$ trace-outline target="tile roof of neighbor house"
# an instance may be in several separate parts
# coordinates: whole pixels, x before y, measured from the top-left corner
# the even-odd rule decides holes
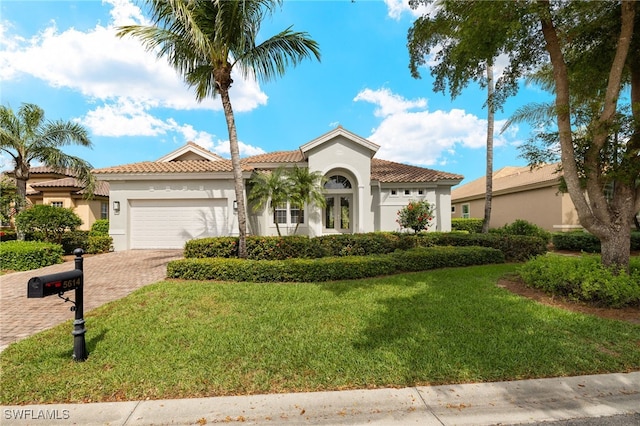
[[[30,167],[29,171],[31,175],[36,175],[51,174],[59,176],[66,176],[56,179],[35,183],[29,183],[27,187],[27,195],[31,196],[36,195],[40,192],[38,189],[50,188],[76,188],[75,194],[84,195],[86,192],[81,183],[75,178],[76,174],[70,169],[57,170],[47,166],[39,166],[35,167]],[[95,196],[100,196],[109,197],[109,182],[98,181],[94,193]],[[4,173],[13,176],[12,170]]]
[[[544,165],[538,168],[531,169],[529,166],[519,167],[508,166],[494,172],[492,186],[493,184],[493,193],[506,192],[512,191],[518,188],[525,188],[533,185],[556,184],[561,175],[558,171],[558,163]],[[459,187],[453,189],[451,195],[452,201],[469,198],[484,197],[486,189],[486,175],[480,178]]]
[[[302,162],[306,160],[300,150],[292,150],[290,151],[281,151],[255,155],[241,160],[245,163],[253,164],[258,163],[291,163]]]

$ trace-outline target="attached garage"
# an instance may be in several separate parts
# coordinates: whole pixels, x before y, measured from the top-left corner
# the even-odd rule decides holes
[[[131,249],[156,249],[183,248],[186,241],[197,238],[226,235],[225,231],[228,227],[228,199],[146,199],[144,200],[129,200],[130,214],[129,232]]]

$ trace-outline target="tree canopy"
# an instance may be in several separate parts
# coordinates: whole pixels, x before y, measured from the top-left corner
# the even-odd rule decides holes
[[[417,19],[409,32],[410,70],[419,76],[419,67],[433,61],[431,68],[436,90],[448,88],[454,96],[470,81],[479,79],[487,58],[502,56],[507,64],[496,82],[496,102],[501,102],[516,93],[523,77],[535,74],[548,76],[541,86],[553,92],[555,99],[552,109],[555,129],[555,141],[561,160],[563,176],[582,225],[601,240],[603,264],[619,270],[628,268],[630,231],[634,216],[640,211],[640,34],[640,5],[633,1],[592,2],[588,1],[525,1],[505,2],[463,1],[438,1],[433,13]],[[412,0],[412,5],[434,3],[428,0]]]

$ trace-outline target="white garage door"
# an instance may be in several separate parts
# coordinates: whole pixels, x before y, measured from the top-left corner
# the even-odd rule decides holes
[[[132,249],[158,249],[183,248],[186,241],[196,238],[225,235],[228,228],[227,199],[192,199],[190,200],[130,200],[130,232]]]

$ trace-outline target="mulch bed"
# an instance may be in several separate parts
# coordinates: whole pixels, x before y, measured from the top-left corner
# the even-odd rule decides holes
[[[640,306],[635,306],[615,309],[613,308],[605,308],[592,306],[585,304],[547,295],[544,291],[527,286],[516,278],[508,277],[510,278],[504,278],[498,281],[497,285],[508,290],[513,293],[536,301],[547,305],[582,313],[594,315],[604,318],[625,321],[636,324],[640,324]]]

